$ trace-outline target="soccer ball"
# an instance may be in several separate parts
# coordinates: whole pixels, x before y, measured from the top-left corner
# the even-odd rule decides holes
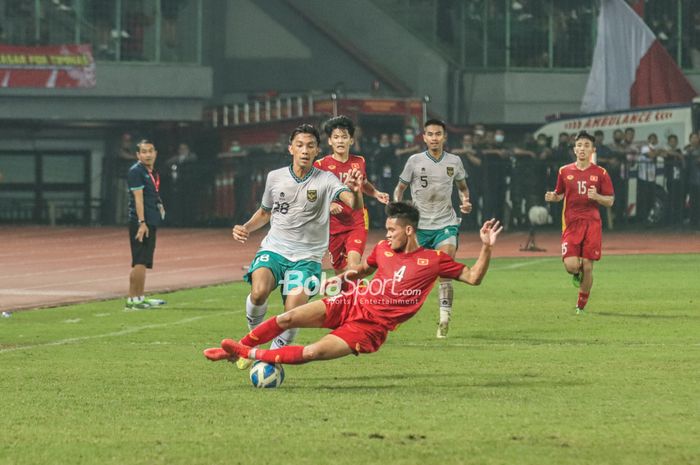
[[[280,386],[284,379],[284,370],[281,364],[270,364],[260,361],[256,361],[250,369],[250,379],[254,387],[259,388],[276,388]]]
[[[549,213],[545,206],[533,206],[529,209],[528,216],[531,225],[535,226],[539,226],[547,224],[551,221]]]

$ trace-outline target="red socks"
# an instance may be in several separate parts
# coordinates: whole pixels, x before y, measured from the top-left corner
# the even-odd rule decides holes
[[[270,341],[280,334],[285,331],[278,324],[275,316],[262,323],[251,331],[239,341],[242,344],[250,347],[254,347]]]
[[[305,363],[303,356],[303,350],[304,346],[286,346],[278,349],[252,349],[249,358],[274,364],[278,363],[287,364],[300,364]],[[262,323],[251,331],[244,337],[240,340],[240,344],[253,348],[260,345],[268,342],[285,331],[278,324],[275,316]]]
[[[589,293],[579,292],[578,297],[577,304],[577,308],[581,310],[583,310],[587,303],[589,297]]]
[[[253,356],[254,359],[273,364],[281,363],[284,364],[304,364],[303,353],[304,346],[286,346],[281,348],[265,350],[266,349],[255,349]]]

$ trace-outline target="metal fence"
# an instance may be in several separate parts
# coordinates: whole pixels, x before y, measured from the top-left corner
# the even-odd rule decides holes
[[[55,45],[75,43],[92,43],[95,59],[103,61],[127,61],[200,63],[202,51],[202,26],[203,0],[0,0],[0,43],[15,45]]]
[[[375,0],[375,4],[414,33],[439,50],[455,64],[464,68],[573,69],[590,67],[596,35],[596,21],[601,0]],[[646,22],[675,60],[686,70],[700,70],[700,0],[645,0],[644,15]]]

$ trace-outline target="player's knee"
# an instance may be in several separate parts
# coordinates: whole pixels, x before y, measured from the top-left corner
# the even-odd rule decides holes
[[[268,295],[267,290],[261,287],[255,286],[251,288],[250,298],[251,302],[255,305],[262,305],[266,302]]]
[[[305,346],[303,350],[302,355],[305,361],[309,361],[320,360],[323,355],[323,350],[319,350],[319,348],[312,345],[313,346]]]
[[[293,323],[293,315],[289,313],[285,312],[277,316],[276,319],[277,323],[281,328],[286,329],[292,327]]]
[[[588,260],[584,260],[582,266],[584,272],[587,273],[591,272],[593,268],[593,265],[592,261]]]
[[[579,272],[581,269],[581,265],[577,262],[564,262],[564,265],[567,272],[571,274],[575,274]]]

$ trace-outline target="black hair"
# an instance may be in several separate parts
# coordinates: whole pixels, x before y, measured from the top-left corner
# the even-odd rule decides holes
[[[310,134],[314,136],[318,145],[320,146],[320,135],[317,129],[313,125],[305,123],[296,127],[291,133],[289,137],[289,143],[291,144],[297,134]]]
[[[392,202],[386,205],[385,211],[388,218],[393,218],[409,224],[415,228],[417,228],[420,215],[418,209],[409,203],[405,202]]]
[[[604,132],[601,130],[597,130],[595,131],[594,132],[594,136],[603,135],[604,135]]]
[[[431,125],[434,125],[441,126],[444,132],[446,132],[447,131],[446,124],[442,121],[438,119],[429,119],[423,124],[424,129]]]
[[[141,145],[146,144],[148,144],[153,145],[153,146],[155,150],[155,145],[153,141],[151,139],[147,138],[142,138],[136,144],[136,152],[140,152],[141,146]]]
[[[584,130],[578,133],[575,138],[575,142],[581,139],[585,139],[589,140],[592,144],[595,144],[595,138],[590,134]]]
[[[354,137],[355,129],[355,125],[351,119],[344,115],[340,115],[332,118],[325,122],[324,127],[324,132],[330,137],[334,129],[346,130],[351,138]]]

